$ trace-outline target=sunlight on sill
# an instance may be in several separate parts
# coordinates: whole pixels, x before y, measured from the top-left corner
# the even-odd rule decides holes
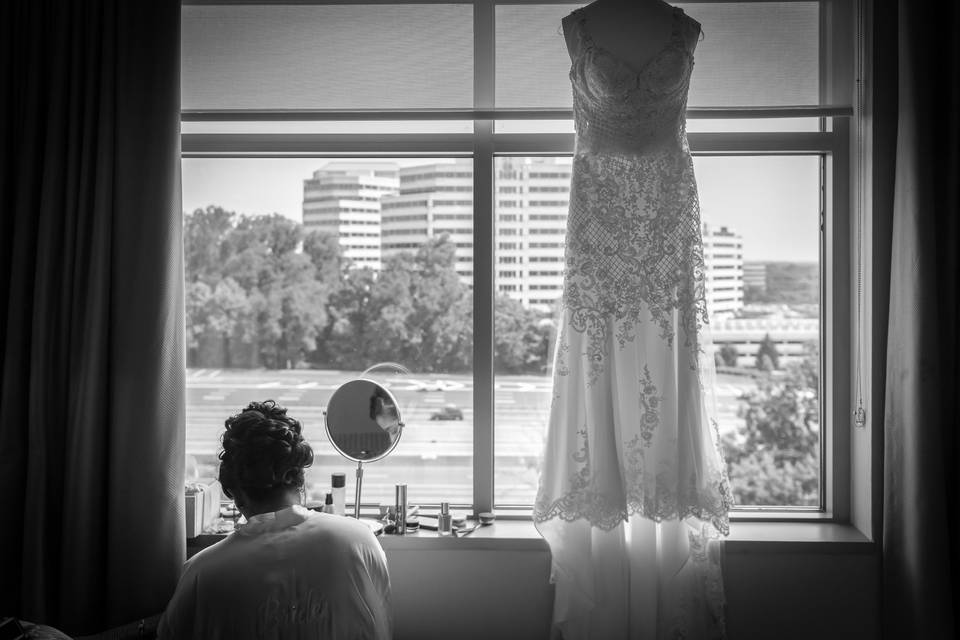
[[[870,553],[874,544],[852,525],[818,521],[796,522],[735,522],[731,524],[731,532],[725,548],[728,553],[740,553],[758,551],[801,551],[806,550],[836,553]],[[548,551],[547,546],[532,523],[528,521],[498,521],[495,525],[481,528],[466,538],[440,538],[432,531],[424,531],[404,536],[381,536],[381,542],[386,551],[439,549],[448,550],[513,550]]]

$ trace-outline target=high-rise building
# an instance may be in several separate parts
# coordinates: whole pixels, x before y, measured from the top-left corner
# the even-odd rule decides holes
[[[703,223],[702,232],[705,268],[705,282],[707,309],[711,318],[727,318],[743,307],[744,286],[743,253],[743,241],[741,236],[724,226],[716,227]]]
[[[497,292],[525,304],[546,310],[562,295],[564,240],[569,197],[570,165],[548,158],[507,158],[498,162],[495,180],[495,284]],[[456,162],[405,167],[400,170],[398,195],[385,197],[382,204],[382,244],[384,257],[395,251],[414,251],[429,238],[447,235],[456,246],[456,270],[466,284],[473,284],[473,187],[472,160],[459,158]]]
[[[497,292],[519,301],[526,306],[547,310],[562,296],[565,240],[571,175],[571,165],[551,158],[512,158],[506,157],[497,162],[495,207],[496,223],[495,283]]]
[[[355,266],[379,270],[381,266],[381,201],[383,197],[397,193],[399,188],[398,169],[397,164],[386,162],[377,163],[359,162],[333,162],[314,172],[312,178],[304,180],[303,221],[306,231],[321,230],[337,236],[345,257],[353,261]]]
[[[405,167],[399,170],[398,192],[382,199],[382,249],[384,258],[399,251],[414,252],[430,238],[448,237],[455,245],[455,268],[464,283],[472,286],[473,278],[473,186],[472,159],[457,159],[453,162]]]

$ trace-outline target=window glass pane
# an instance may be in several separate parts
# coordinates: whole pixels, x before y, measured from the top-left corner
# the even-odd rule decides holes
[[[182,8],[182,108],[187,109],[296,109],[413,108],[470,108],[473,102],[473,37],[471,5],[281,5],[187,5]]]
[[[322,412],[334,389],[372,365],[386,361],[400,363],[411,371],[402,377],[378,375],[396,396],[405,426],[400,442],[387,458],[365,465],[363,503],[393,502],[395,482],[407,482],[412,503],[472,504],[472,166],[469,160],[189,159],[183,159],[183,175],[188,351],[187,398],[187,478],[215,477],[223,421],[253,400],[274,399],[301,421],[317,456],[308,476],[308,499],[322,502],[333,472],[346,472],[348,503],[354,494],[354,464],[338,455],[327,441]]]
[[[563,258],[572,160],[568,157],[502,157],[497,159],[495,169],[495,244],[494,248],[495,288],[495,505],[533,505],[537,486],[539,458],[542,453],[552,391],[551,369],[563,279]]]
[[[695,165],[702,210],[707,302],[717,370],[716,394],[719,429],[737,506],[820,506],[820,440],[821,434],[820,383],[820,156],[696,156]]]
[[[819,156],[697,156],[695,162],[702,208],[706,292],[717,370],[718,426],[738,506],[819,506],[820,451]],[[564,234],[569,192],[569,158],[498,158],[495,179],[495,282],[496,286],[495,365],[495,501],[499,506],[532,504],[537,489],[538,463],[549,414],[553,349],[562,283]]]
[[[747,106],[814,105],[819,103],[819,8],[817,2],[704,2],[676,4],[702,25],[703,37],[697,48],[688,106]],[[524,5],[497,5],[496,12],[496,103],[499,108],[570,108],[572,100],[569,77],[570,60],[560,26],[562,18],[578,5]]]

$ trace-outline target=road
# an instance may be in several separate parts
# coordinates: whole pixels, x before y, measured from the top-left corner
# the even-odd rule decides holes
[[[407,482],[411,502],[467,504],[472,503],[473,385],[470,375],[445,374],[441,375],[395,375],[380,379],[397,398],[405,425],[401,440],[388,458],[364,466],[364,502],[392,502],[395,482]],[[321,500],[329,487],[330,473],[339,471],[348,473],[348,495],[353,493],[354,464],[338,455],[331,447],[324,432],[323,409],[334,390],[347,380],[357,376],[357,372],[303,370],[236,370],[188,369],[186,449],[188,456],[188,475],[214,476],[224,420],[254,400],[274,399],[303,424],[305,438],[314,446],[315,462],[308,474],[311,500]],[[531,505],[536,490],[538,457],[541,453],[549,408],[551,381],[547,376],[497,376],[495,383],[495,453],[496,503]],[[736,428],[739,395],[754,385],[750,378],[720,374],[716,387],[720,431]],[[462,408],[464,420],[430,421],[430,415],[448,403]]]

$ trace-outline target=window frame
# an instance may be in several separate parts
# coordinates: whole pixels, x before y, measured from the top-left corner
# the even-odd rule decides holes
[[[474,323],[473,460],[473,512],[494,511],[495,454],[494,353],[494,312],[496,261],[495,159],[502,156],[555,156],[573,153],[573,133],[495,133],[496,120],[572,120],[571,109],[497,109],[495,105],[495,13],[497,5],[579,5],[584,3],[567,0],[182,0],[182,5],[305,4],[472,4],[474,39],[473,109],[332,111],[182,110],[181,122],[358,121],[473,121],[473,133],[423,133],[379,134],[181,133],[182,158],[230,158],[309,157],[324,158],[471,157],[473,162]],[[853,3],[845,0],[820,0],[820,106],[701,108],[688,109],[687,119],[819,117],[820,131],[786,132],[689,132],[690,151],[696,155],[821,155],[821,398],[821,503],[819,507],[738,507],[730,514],[733,521],[790,522],[798,521],[849,522],[851,509],[851,448],[850,437],[852,345],[856,243],[861,241],[852,216],[851,159],[857,136],[849,121],[853,113],[853,49],[850,42],[855,17]],[[529,518],[530,508],[496,508],[499,516]],[[721,0],[686,0],[684,4],[710,3]]]

